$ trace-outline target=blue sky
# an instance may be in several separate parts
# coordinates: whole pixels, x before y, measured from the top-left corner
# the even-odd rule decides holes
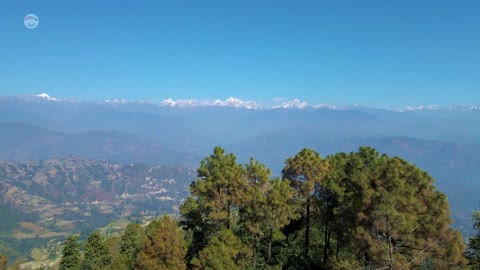
[[[159,0],[152,1],[90,0],[0,0],[0,95],[14,95],[46,92],[54,96],[84,100],[123,98],[134,100],[161,100],[169,97],[176,98],[223,99],[232,96],[268,104],[276,97],[290,99],[297,98],[313,103],[360,104],[379,107],[403,107],[408,105],[435,104],[443,105],[480,103],[480,1],[473,0],[451,1],[432,0],[372,1],[336,0],[326,1],[236,0],[203,1]],[[25,28],[22,18],[29,13],[36,14],[40,20],[39,26],[32,30]]]

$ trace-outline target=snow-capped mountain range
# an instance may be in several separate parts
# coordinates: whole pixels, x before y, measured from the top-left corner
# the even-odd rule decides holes
[[[418,106],[407,106],[405,109],[405,111],[418,111],[435,110],[439,110],[440,108],[440,106],[436,105],[422,105]]]
[[[341,110],[348,110],[369,109],[357,104],[349,105],[327,104],[321,104],[313,105],[299,99],[295,99],[283,102],[279,104],[271,106],[266,106],[259,104],[255,101],[249,100],[246,101],[235,97],[230,97],[224,100],[217,99],[213,100],[183,99],[177,99],[169,98],[159,102],[135,101],[131,101],[121,98],[109,99],[97,102],[97,104],[101,104],[120,105],[132,103],[148,103],[166,107],[177,107],[181,108],[196,107],[225,107],[249,109],[251,110],[258,109],[318,109]],[[408,106],[402,109],[391,109],[391,111],[402,112],[429,111],[445,110],[456,111],[475,111],[480,110],[480,105],[458,105],[446,107],[442,107],[438,105],[422,105],[418,106]],[[62,99],[51,96],[45,92],[40,94],[28,97],[29,99],[34,98],[38,100],[50,102],[75,101],[70,99]]]
[[[169,98],[162,101],[159,105],[163,106],[174,107],[184,107],[207,106],[230,107],[238,108],[253,109],[258,109],[263,108],[254,101],[246,101],[232,97],[229,98],[224,100],[217,99],[213,101],[206,101],[191,99],[181,100],[183,99],[176,100]]]
[[[36,97],[49,101],[60,101],[62,100],[54,97],[51,97],[51,96],[45,93],[41,93],[41,94],[36,95]]]

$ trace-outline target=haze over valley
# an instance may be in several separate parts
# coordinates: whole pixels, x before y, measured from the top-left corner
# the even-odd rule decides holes
[[[43,210],[27,209],[16,194],[29,194],[25,201],[45,200],[56,211],[69,211],[69,207],[77,208],[76,203],[100,202],[108,213],[127,217],[139,212],[124,210],[137,207],[133,195],[141,201],[144,193],[134,187],[146,184],[151,168],[163,164],[162,174],[168,173],[169,166],[182,166],[178,177],[171,177],[179,186],[165,185],[169,177],[156,178],[165,192],[171,200],[155,200],[141,204],[164,211],[175,213],[188,192],[188,187],[202,158],[210,153],[214,146],[221,145],[238,156],[240,162],[246,163],[250,157],[255,157],[272,169],[274,176],[279,176],[285,159],[305,147],[314,149],[324,156],[335,153],[356,151],[358,147],[367,145],[389,155],[401,157],[419,166],[433,176],[439,189],[447,194],[456,226],[467,236],[470,231],[469,215],[478,205],[475,189],[480,188],[476,166],[480,161],[480,111],[475,106],[448,108],[427,107],[400,111],[353,106],[291,107],[261,108],[251,107],[251,103],[203,103],[175,104],[135,102],[84,102],[61,99],[44,95],[0,97],[0,158],[2,162],[2,202],[26,213],[45,217]],[[107,172],[105,168],[122,171],[130,168],[129,164],[144,164],[132,167],[133,178],[128,181],[131,191],[127,190],[126,182],[131,177],[122,173]],[[89,169],[86,164],[100,169]],[[102,187],[94,192],[92,187]],[[74,181],[68,185],[62,181]],[[81,180],[85,188],[79,187]],[[78,178],[78,173],[86,176]],[[131,194],[127,198],[121,194]]]

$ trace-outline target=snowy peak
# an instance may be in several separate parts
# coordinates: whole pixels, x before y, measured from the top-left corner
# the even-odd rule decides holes
[[[306,108],[320,109],[337,110],[339,111],[354,110],[362,108],[366,108],[357,104],[351,105],[326,104],[324,104],[312,105],[306,102],[304,102],[298,99],[295,99],[288,101],[281,104],[277,106],[274,106],[273,109],[308,109]]]
[[[453,111],[476,111],[480,110],[480,105],[460,105],[456,106],[450,106],[448,109],[448,110]]]
[[[422,105],[418,106],[408,106],[402,111],[430,111],[439,110],[440,108],[440,106],[438,105]]]
[[[256,102],[252,101],[244,101],[240,99],[232,97],[229,98],[223,101],[216,99],[213,104],[214,106],[229,107],[239,108],[254,109],[258,109],[259,107]]]
[[[124,104],[128,103],[128,100],[124,99],[111,99],[113,100],[108,99],[104,101],[104,103],[111,104]]]
[[[197,100],[191,99],[181,100],[183,99],[175,100],[171,98],[168,98],[160,102],[160,106],[173,107],[192,107],[201,106],[205,106],[209,105],[205,102]]]
[[[298,99],[294,99],[289,101],[288,101],[281,104],[277,106],[274,106],[273,109],[302,109],[310,107],[313,107],[306,102],[303,102]]]
[[[184,107],[207,106],[230,107],[239,108],[254,109],[258,109],[259,107],[256,102],[252,101],[246,101],[233,97],[231,97],[223,101],[218,99],[212,102],[203,101],[193,99],[183,100],[174,100],[170,98],[163,100],[160,104],[161,106],[176,107]]]
[[[344,111],[349,110],[364,109],[367,107],[364,107],[358,104],[348,105],[329,104],[319,104],[314,106],[315,109],[320,109],[339,110]]]
[[[162,101],[161,104],[163,106],[170,106],[172,107],[177,105],[177,101],[176,103],[172,98],[168,98],[168,99]]]
[[[163,100],[160,104],[161,106],[174,107],[193,107],[197,106],[230,107],[234,108],[255,109],[319,109],[342,110],[352,110],[357,109],[362,107],[357,104],[353,105],[343,105],[321,104],[314,106],[310,104],[299,99],[295,99],[281,103],[280,105],[273,106],[271,107],[259,105],[257,102],[251,100],[247,101],[234,97],[230,97],[224,100],[217,99],[213,101],[202,101],[193,99],[181,100],[175,100],[171,98]]]
[[[35,96],[35,97],[49,101],[53,101],[57,102],[58,101],[62,101],[59,99],[51,96],[46,93],[42,93]]]
[[[480,111],[480,105],[456,105],[448,107],[442,107],[438,105],[422,105],[418,106],[407,106],[405,109],[401,110],[396,110],[394,111],[401,112],[407,112],[426,111],[450,111],[454,112],[459,111]]]

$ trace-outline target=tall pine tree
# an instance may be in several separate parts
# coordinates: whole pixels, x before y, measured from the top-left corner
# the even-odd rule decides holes
[[[474,230],[475,228],[476,233],[475,235],[468,239],[468,248],[465,254],[469,261],[469,265],[475,270],[480,269],[480,211],[475,211],[472,215],[473,224]]]
[[[225,150],[220,147],[215,147],[213,154],[202,160],[198,172],[198,177],[196,181],[191,184],[190,189],[193,197],[188,198],[180,208],[182,216],[181,226],[188,231],[191,238],[188,258],[189,260],[196,256],[221,229],[231,229],[238,221],[239,206],[243,200],[244,192],[246,188],[246,180],[243,174],[243,167],[237,163],[235,155],[231,154],[225,154]]]
[[[142,248],[137,257],[136,269],[144,270],[165,269],[179,270],[186,269],[185,257],[187,252],[186,244],[182,232],[177,228],[177,224],[169,216],[164,216],[154,223],[145,237],[142,244]]]
[[[444,269],[465,264],[462,256],[463,246],[461,239],[455,230],[449,228],[451,222],[448,204],[445,196],[435,189],[432,178],[426,173],[398,157],[391,158],[385,155],[381,155],[372,148],[362,147],[358,152],[347,155],[341,154],[339,158],[345,161],[330,162],[331,166],[341,166],[331,171],[343,170],[343,174],[337,172],[337,185],[332,187],[331,192],[339,198],[339,206],[334,210],[338,220],[343,221],[343,234],[337,234],[337,243],[341,243],[336,250],[351,252],[351,256],[337,258],[337,263],[351,261],[353,257],[362,266],[366,268],[405,269],[412,269],[420,267],[427,260],[433,264],[436,269]],[[344,241],[347,236],[349,241]]]
[[[105,269],[111,262],[111,255],[105,242],[105,238],[98,232],[93,232],[88,238],[87,242],[85,246],[85,256],[82,265],[81,270],[96,270]]]
[[[262,252],[260,243],[266,242],[265,262],[271,263],[272,255],[272,245],[274,238],[274,234],[286,225],[293,219],[299,218],[296,210],[296,206],[293,201],[294,191],[290,186],[289,180],[282,180],[278,179],[270,180],[271,172],[266,166],[251,158],[249,164],[245,165],[245,175],[248,181],[248,186],[244,193],[241,211],[240,230],[244,229],[244,233],[253,239],[253,245],[258,248],[254,249],[255,256]]]
[[[218,228],[224,227],[230,229],[232,222],[232,211],[241,199],[242,195],[242,191],[245,184],[242,177],[242,167],[236,161],[235,155],[231,154],[225,154],[225,150],[220,147],[215,147],[213,154],[203,160],[198,171],[198,180],[191,185],[191,191],[193,196],[201,197],[203,200],[204,208],[207,212],[207,217],[215,223],[214,225]]]
[[[73,235],[68,237],[64,244],[61,261],[60,262],[60,270],[77,270],[80,268],[81,264],[81,258],[80,245],[78,242],[78,237]]]
[[[121,239],[120,253],[126,257],[129,270],[133,270],[135,266],[137,256],[142,247],[143,230],[140,224],[133,223],[129,223],[126,228],[124,233]]]
[[[305,238],[304,251],[306,257],[309,253],[310,235],[310,231],[311,209],[316,196],[318,195],[316,187],[321,185],[323,179],[328,171],[328,163],[320,157],[320,154],[310,149],[302,149],[298,154],[293,157],[287,159],[285,166],[282,172],[283,178],[289,180],[293,188],[295,188],[297,192],[297,196],[305,210],[302,214],[305,220]]]

